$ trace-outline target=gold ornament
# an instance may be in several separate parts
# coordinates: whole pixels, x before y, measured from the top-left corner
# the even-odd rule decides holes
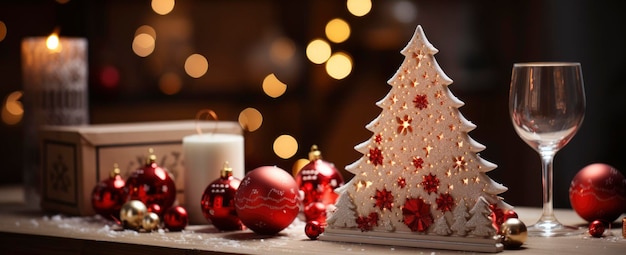
[[[124,228],[129,229],[139,230],[142,226],[143,217],[147,212],[147,208],[144,203],[138,200],[130,200],[123,205],[120,211],[120,220],[122,223]]]
[[[153,212],[149,212],[143,217],[142,224],[143,229],[147,231],[151,231],[159,229],[160,221],[159,215]]]
[[[502,242],[505,248],[510,249],[516,249],[520,247],[526,240],[528,235],[526,226],[523,222],[516,218],[509,218],[501,225],[499,234],[503,237]]]
[[[296,161],[292,167],[292,173],[294,177],[297,176],[298,172],[306,165],[310,162],[308,159],[301,158]]]

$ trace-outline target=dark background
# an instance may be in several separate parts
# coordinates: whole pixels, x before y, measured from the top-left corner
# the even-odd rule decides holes
[[[326,160],[334,163],[350,178],[343,168],[363,156],[352,148],[372,135],[364,127],[381,113],[374,103],[386,95],[390,88],[386,83],[401,64],[403,57],[399,52],[408,42],[416,26],[422,25],[429,40],[440,51],[435,57],[442,69],[454,82],[449,88],[466,105],[460,109],[464,116],[478,126],[469,136],[487,147],[480,156],[499,166],[488,175],[510,189],[501,195],[513,206],[541,206],[540,164],[538,155],[515,135],[508,114],[508,90],[512,63],[530,61],[573,61],[582,63],[587,97],[587,112],[583,125],[572,141],[555,157],[555,207],[569,207],[568,192],[569,183],[580,168],[595,162],[609,163],[624,173],[626,166],[621,155],[626,140],[622,123],[625,116],[623,75],[626,65],[626,7],[618,1],[542,0],[516,1],[409,1],[416,14],[415,19],[403,23],[392,16],[396,1],[374,1],[372,11],[364,17],[354,17],[346,10],[345,1],[333,0],[185,0],[178,0],[173,12],[164,16],[154,14],[147,0],[127,1],[117,0],[73,1],[63,4],[51,0],[33,1],[8,0],[0,2],[0,18],[7,26],[7,36],[0,44],[0,97],[4,100],[9,93],[22,89],[20,46],[22,38],[29,36],[47,36],[57,27],[61,27],[61,36],[80,36],[89,39],[90,101],[90,122],[95,124],[144,121],[193,119],[198,110],[208,108],[215,110],[222,120],[236,120],[240,111],[248,107],[255,107],[263,113],[264,121],[260,130],[246,134],[246,166],[248,170],[263,165],[275,165],[290,170],[296,159],[306,157],[312,143],[319,146]],[[353,35],[345,42],[332,45],[333,49],[349,52],[354,62],[352,73],[345,80],[335,80],[327,76],[322,65],[315,65],[307,60],[304,51],[309,40],[324,37],[325,22],[337,17],[349,21]],[[0,124],[0,185],[22,183],[24,126]],[[296,45],[295,59],[287,66],[272,65],[256,58],[272,37],[289,37]],[[209,72],[200,79],[188,78],[177,61],[163,56],[182,48],[205,55],[209,60]],[[145,58],[137,57],[130,48],[136,28],[146,24],[156,27],[158,33],[155,54]],[[299,141],[299,151],[292,159],[279,159],[272,151],[273,139],[282,134],[290,134]],[[183,74],[183,89],[170,97],[158,91],[158,76],[166,69]],[[262,76],[273,72],[288,85],[286,94],[275,99],[266,96],[261,89]],[[107,89],[98,78],[98,74],[107,66],[116,66],[121,76],[117,87]],[[187,24],[188,32],[178,44],[159,44],[159,34],[173,33],[180,22]]]

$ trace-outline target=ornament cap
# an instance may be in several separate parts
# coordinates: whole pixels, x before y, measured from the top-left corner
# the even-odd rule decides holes
[[[322,159],[322,157],[321,153],[318,149],[317,145],[312,145],[311,149],[308,155],[309,157],[309,161],[313,161],[318,159]]]
[[[222,178],[227,178],[233,175],[232,170],[232,169],[229,165],[228,161],[225,161],[224,165],[220,173]]]
[[[114,163],[113,169],[110,174],[110,177],[113,178],[117,176],[120,176],[121,175],[121,171],[118,164],[116,163]]]
[[[148,150],[149,154],[148,158],[146,160],[146,164],[148,165],[156,162],[156,155],[154,154],[154,150],[153,148],[149,148]]]

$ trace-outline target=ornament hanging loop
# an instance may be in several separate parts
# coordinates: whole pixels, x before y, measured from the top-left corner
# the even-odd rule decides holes
[[[208,109],[204,109],[197,112],[195,119],[196,123],[196,130],[199,135],[203,135],[202,130],[199,122],[203,120],[210,120],[210,118],[211,118],[216,121],[216,122],[211,133],[212,134],[216,133],[218,125],[217,120],[218,122],[218,119],[217,114],[212,110]],[[204,114],[206,114],[206,118],[202,118]]]

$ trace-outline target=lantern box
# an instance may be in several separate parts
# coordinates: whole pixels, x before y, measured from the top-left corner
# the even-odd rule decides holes
[[[182,204],[184,200],[184,177],[185,173],[182,140],[184,136],[198,133],[198,128],[204,133],[215,133],[242,134],[242,130],[237,122],[219,121],[190,121],[176,121],[89,125],[77,126],[45,126],[41,129],[39,134],[41,158],[40,166],[41,188],[40,186],[41,206],[43,210],[82,216],[93,215],[94,211],[91,204],[91,194],[96,184],[109,177],[114,165],[118,164],[123,178],[127,179],[132,172],[144,165],[149,154],[149,149],[153,148],[158,165],[168,170],[175,182],[177,190],[177,201]]]

